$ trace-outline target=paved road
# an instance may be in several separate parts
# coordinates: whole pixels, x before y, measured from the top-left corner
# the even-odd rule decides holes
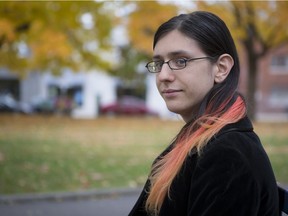
[[[92,191],[88,191],[69,193],[34,194],[28,195],[24,195],[0,196],[0,216],[127,216],[137,199],[140,193],[140,189],[114,189],[116,190]],[[288,216],[284,212],[282,216]]]
[[[122,190],[113,192],[112,190],[107,193],[95,193],[92,192],[76,194],[54,194],[54,197],[52,194],[46,195],[34,196],[6,197],[0,196],[0,215],[3,216],[127,216],[137,199],[141,190],[138,189],[132,190],[128,189],[127,191]]]

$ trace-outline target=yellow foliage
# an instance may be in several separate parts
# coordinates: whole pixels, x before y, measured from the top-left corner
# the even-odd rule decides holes
[[[69,44],[67,41],[66,35],[60,32],[53,31],[52,29],[48,29],[41,32],[39,34],[37,40],[34,40],[31,44],[32,50],[34,55],[38,57],[42,57],[43,56],[48,59],[55,58],[59,58],[63,59],[70,55],[71,53],[71,48]]]
[[[236,24],[237,21],[236,20],[235,16],[231,11],[231,6],[224,2],[220,2],[216,4],[207,4],[207,3],[203,1],[199,1],[197,6],[199,10],[203,10],[211,12],[215,14],[221,18],[225,22],[227,26],[230,30],[233,38],[242,39],[246,37],[246,34],[244,29],[243,28],[239,28]],[[239,4],[239,6],[244,3],[241,1],[236,3],[237,4]]]
[[[110,48],[108,41],[111,28],[110,22],[113,18],[111,14],[101,13],[103,3],[99,3],[91,0],[85,1],[0,1],[0,67],[5,67],[15,71],[20,74],[24,71],[39,70],[37,71],[54,70],[60,70],[65,67],[77,68],[85,64],[93,66],[97,65],[104,66],[99,64],[101,52],[90,50],[84,48],[87,43],[91,41],[97,41],[99,49]],[[81,18],[83,14],[90,14],[94,23],[90,29],[83,28],[83,21]],[[81,57],[77,59],[73,56],[76,52]],[[19,45],[23,45],[23,50]],[[24,52],[20,54],[19,50]],[[81,58],[82,62],[77,60]]]
[[[286,24],[288,17],[288,2],[284,1],[241,1],[219,2],[211,4],[204,1],[199,1],[197,5],[200,10],[207,10],[212,12],[216,14],[223,19],[231,31],[233,38],[235,38],[236,42],[245,40],[251,37],[251,29],[247,29],[252,26],[254,28],[253,37],[260,43],[265,46],[269,47],[273,47],[282,43],[286,40],[287,43],[288,39],[288,32],[286,26],[288,25]]]
[[[152,50],[152,46],[153,36],[160,24],[169,19],[173,16],[175,16],[177,12],[177,8],[173,5],[166,5],[160,4],[155,1],[142,1],[137,3],[137,10],[131,14],[128,27],[129,34],[132,45],[137,49],[147,54],[151,54]]]

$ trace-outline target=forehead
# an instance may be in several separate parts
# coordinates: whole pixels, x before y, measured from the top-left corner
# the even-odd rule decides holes
[[[157,42],[153,51],[153,56],[154,58],[161,57],[169,57],[174,56],[180,54],[184,54],[191,55],[191,56],[203,53],[198,44],[196,41],[189,37],[176,30],[169,32],[168,34],[164,36]]]

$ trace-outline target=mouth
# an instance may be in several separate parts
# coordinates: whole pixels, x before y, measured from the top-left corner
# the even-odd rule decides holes
[[[162,95],[166,97],[173,97],[178,96],[176,95],[184,90],[178,89],[165,89],[162,91]]]
[[[161,93],[171,93],[180,92],[183,90],[177,89],[165,89],[161,91],[163,92]]]

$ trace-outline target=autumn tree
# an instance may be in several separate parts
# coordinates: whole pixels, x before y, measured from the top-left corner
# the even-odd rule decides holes
[[[102,58],[102,54],[111,48],[109,39],[111,30],[113,25],[113,14],[106,13],[103,3],[92,1],[0,1],[0,67],[8,68],[19,74],[20,76],[33,70],[40,71],[51,70],[58,73],[64,67],[68,67],[76,70],[94,67],[105,69],[109,67],[109,62]]]
[[[146,83],[145,82],[146,73],[145,64],[151,58],[152,52],[152,43],[154,34],[159,25],[171,17],[177,14],[177,8],[175,5],[167,4],[163,4],[156,1],[131,1],[133,2],[111,3],[114,9],[121,8],[127,11],[126,14],[118,18],[118,25],[124,25],[127,31],[128,44],[118,47],[120,55],[118,64],[114,65],[110,73],[122,78],[124,87],[133,88],[134,93],[138,96],[145,96]]]
[[[154,34],[159,26],[161,24],[177,14],[178,8],[173,4],[164,4],[160,2],[154,1],[138,1],[134,3],[136,4],[136,9],[130,14],[127,29],[128,27],[128,32],[132,46],[136,48],[140,52],[146,53],[148,55],[152,55],[152,43]]]
[[[276,48],[288,42],[287,19],[288,21],[288,2],[284,1],[236,1],[209,3],[202,1],[198,3],[198,9],[211,11],[222,17],[230,29],[235,40],[246,53],[248,66],[248,81],[247,98],[249,107],[248,114],[252,119],[255,119],[256,102],[255,101],[255,93],[257,89],[257,75],[262,71],[258,71],[258,61],[265,56],[271,49]]]

